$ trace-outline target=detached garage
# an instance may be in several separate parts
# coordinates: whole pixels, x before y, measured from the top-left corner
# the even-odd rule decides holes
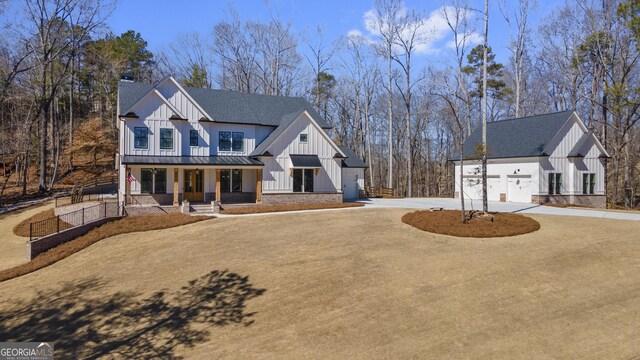
[[[549,202],[569,204],[578,204],[596,207],[606,207],[606,201],[604,181],[604,167],[608,154],[594,133],[590,131],[573,111],[559,112],[491,122],[487,123],[486,130],[487,162],[487,197],[489,201],[528,203],[542,203]],[[455,164],[454,179],[454,197],[459,197],[462,193],[466,199],[478,200],[482,198],[482,185],[481,180],[482,162],[477,150],[482,143],[482,128],[480,126],[468,136],[463,145],[462,152],[464,163],[460,165],[460,153],[451,155],[450,160]]]
[[[341,146],[340,148],[347,157],[342,160],[342,180],[343,200],[348,201],[356,200],[361,198],[361,193],[364,193],[364,171],[369,166],[348,147]]]

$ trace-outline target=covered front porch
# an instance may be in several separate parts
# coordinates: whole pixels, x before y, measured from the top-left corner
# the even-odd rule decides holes
[[[212,164],[204,163],[200,157],[180,157],[180,159],[170,159],[174,157],[145,157],[145,159],[133,159],[129,158],[122,159],[125,170],[125,183],[124,200],[127,205],[137,206],[179,206],[185,200],[191,203],[213,203],[217,204],[242,203],[260,203],[262,194],[262,164],[255,160],[242,157],[227,157],[232,159],[218,159],[218,162],[226,161],[222,164]],[[178,161],[188,164],[175,164]]]

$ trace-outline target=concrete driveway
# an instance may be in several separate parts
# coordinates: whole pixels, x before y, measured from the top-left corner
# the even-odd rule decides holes
[[[493,202],[489,201],[489,210],[497,212],[508,212],[528,214],[560,215],[569,216],[576,216],[640,221],[640,212],[609,211],[593,209],[565,208],[546,206],[535,204],[500,202]],[[365,203],[369,207],[411,208],[422,209],[437,207],[456,210],[460,210],[460,200],[449,198],[410,198],[388,199],[375,198],[359,201]],[[482,202],[479,200],[467,200],[465,203],[465,209],[482,209]]]

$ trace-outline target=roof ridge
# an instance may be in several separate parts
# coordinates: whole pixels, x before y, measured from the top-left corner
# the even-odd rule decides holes
[[[559,111],[534,115],[525,116],[516,118],[503,119],[490,122],[487,122],[487,124],[498,123],[516,120],[520,120],[534,117],[538,117],[563,113],[568,112],[572,112],[575,110],[566,110],[562,111]]]
[[[182,86],[186,89],[190,89],[221,92],[231,93],[249,96],[260,97],[268,97],[285,98],[302,99],[306,101],[305,97],[299,96],[292,96],[280,95],[266,94],[250,93],[227,89],[221,89],[207,88],[187,86]]]

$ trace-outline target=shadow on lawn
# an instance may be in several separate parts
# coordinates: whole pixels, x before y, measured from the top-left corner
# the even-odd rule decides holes
[[[119,292],[109,295],[100,295],[95,291],[106,286],[103,281],[93,278],[66,283],[59,289],[39,292],[29,303],[15,301],[12,305],[5,303],[0,310],[0,341],[55,341],[56,355],[68,358],[94,358],[106,355],[129,358],[160,358],[179,359],[174,353],[177,346],[192,347],[209,339],[208,326],[223,326],[231,324],[251,325],[253,313],[245,313],[245,302],[261,295],[267,290],[253,287],[248,278],[226,271],[214,271],[191,282],[174,293],[157,292],[146,298],[137,299],[138,294],[131,292]]]

